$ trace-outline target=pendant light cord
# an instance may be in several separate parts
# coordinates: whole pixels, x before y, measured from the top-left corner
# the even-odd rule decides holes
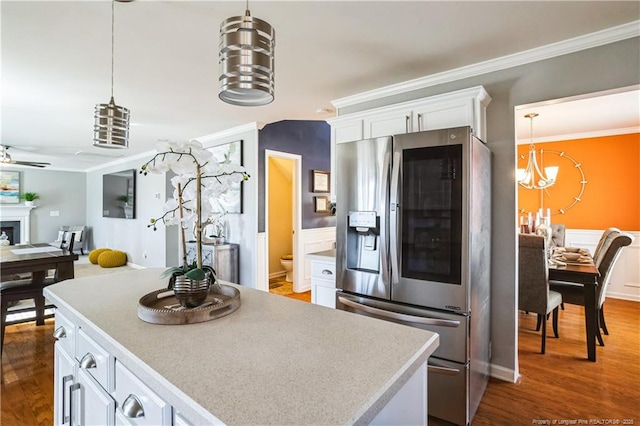
[[[111,28],[111,98],[113,98],[114,76],[114,10],[115,0],[112,0],[112,8],[111,13],[112,11]]]

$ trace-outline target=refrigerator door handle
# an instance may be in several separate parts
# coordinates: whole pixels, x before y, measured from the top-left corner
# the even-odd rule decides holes
[[[354,309],[391,319],[421,324],[449,327],[460,327],[460,321],[454,320],[448,320],[432,318],[428,318],[400,313],[381,309],[361,304],[338,295],[338,299],[341,303]]]
[[[400,206],[398,203],[398,190],[401,156],[400,152],[394,152],[392,164],[390,190],[391,194],[390,199],[390,226],[389,224],[390,244],[391,270],[392,284],[397,284],[399,281],[399,269],[398,260],[399,256],[398,251],[398,218]]]
[[[381,276],[384,284],[388,291],[390,291],[390,282],[389,278],[390,274],[389,266],[389,254],[388,250],[389,240],[389,193],[388,186],[385,184],[389,181],[390,158],[390,154],[388,151],[384,156],[382,168],[383,171],[380,197],[381,203],[381,217],[380,242]],[[391,150],[391,144],[389,143],[388,149]]]
[[[428,372],[431,373],[450,376],[455,376],[459,374],[460,373],[460,369],[450,368],[431,365],[428,365]]]

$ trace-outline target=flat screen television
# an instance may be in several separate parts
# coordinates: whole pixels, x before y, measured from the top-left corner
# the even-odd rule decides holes
[[[135,219],[135,193],[136,169],[131,169],[103,175],[103,217],[130,219]]]

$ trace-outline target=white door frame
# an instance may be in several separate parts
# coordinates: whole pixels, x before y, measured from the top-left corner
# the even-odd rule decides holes
[[[292,238],[294,263],[293,268],[294,291],[298,292],[303,283],[304,259],[299,254],[299,239],[301,227],[301,203],[300,196],[301,182],[302,178],[301,173],[302,156],[294,154],[267,149],[265,152],[265,231],[265,258],[267,289],[268,292],[269,268],[269,185],[269,158],[280,158],[294,161],[292,181],[292,202],[293,234]]]

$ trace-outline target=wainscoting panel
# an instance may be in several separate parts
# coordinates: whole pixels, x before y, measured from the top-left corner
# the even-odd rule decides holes
[[[614,267],[607,292],[608,297],[630,300],[640,302],[640,232],[636,231],[625,231],[634,236],[634,240],[631,245],[624,248]],[[586,248],[593,254],[600,238],[604,230],[586,230],[568,229],[566,232],[565,245]]]
[[[269,291],[268,284],[268,276],[269,272],[267,267],[268,263],[266,256],[267,252],[266,243],[266,234],[263,232],[259,232],[257,239],[257,273],[256,288],[263,291],[267,292]]]

